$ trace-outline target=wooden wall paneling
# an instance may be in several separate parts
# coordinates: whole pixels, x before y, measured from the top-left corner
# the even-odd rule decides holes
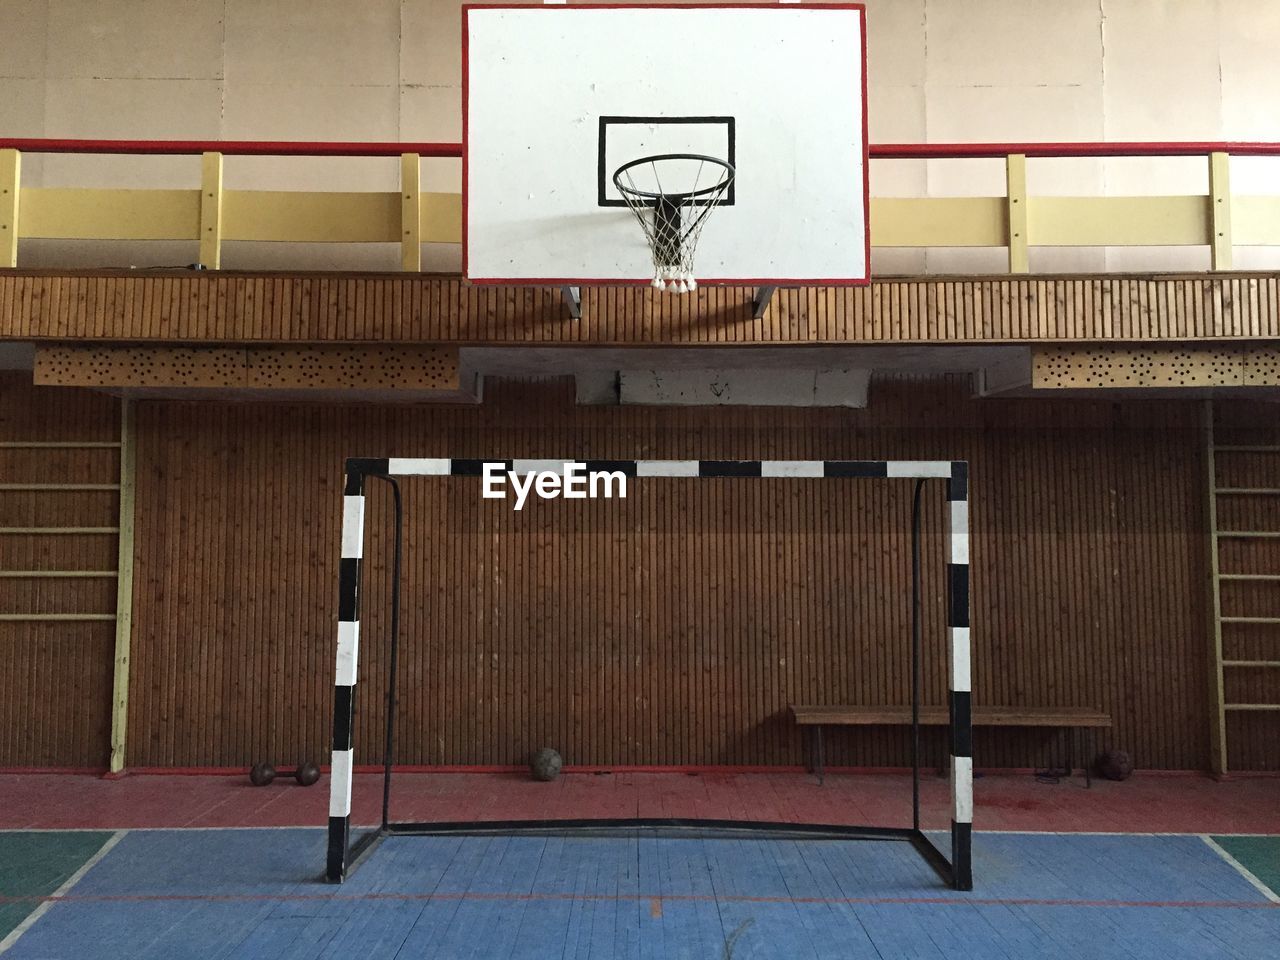
[[[1205,335],[1213,328],[1213,302],[1209,285],[1194,280],[1191,284],[1196,303],[1195,310],[1195,325],[1193,329],[1199,335]]]
[[[684,410],[575,408],[570,387],[558,384],[495,384],[486,407],[430,410],[141,403],[134,737],[139,763],[246,764],[266,753],[282,764],[323,753],[332,665],[332,597],[341,459],[352,452],[544,454],[554,448],[607,454],[696,455],[966,455],[973,461],[975,542],[975,690],[1015,702],[1096,705],[1116,712],[1115,744],[1131,749],[1142,766],[1200,766],[1203,599],[1195,586],[1197,474],[1184,461],[1198,439],[1193,405],[964,400],[962,384],[876,383],[868,410]],[[404,481],[409,515],[400,719],[402,762],[512,763],[545,736],[575,761],[590,763],[799,763],[799,740],[782,713],[791,700],[896,698],[905,703],[909,484],[809,484],[652,481],[634,484],[627,504],[537,502],[517,516],[504,502],[479,500],[471,479]],[[377,762],[382,711],[389,497],[372,482],[359,714],[362,762]],[[907,741],[892,731],[832,738],[832,762],[903,763]],[[982,763],[1026,766],[1047,762],[1053,745],[1035,734],[1013,733],[982,740]],[[940,580],[926,576],[928,630],[940,637]],[[940,697],[944,676],[931,659],[925,689]],[[933,490],[925,518],[931,532],[942,519]],[[184,721],[174,720],[174,691],[182,691]]]
[[[6,272],[0,275],[0,304],[5,312],[5,316],[10,318],[8,329],[14,329],[18,335],[28,335],[31,311],[22,305],[22,288],[31,278]]]
[[[1168,335],[1173,338],[1184,339],[1188,336],[1188,306],[1194,308],[1187,296],[1187,283],[1185,279],[1179,279],[1174,281],[1166,292],[1167,306],[1169,314],[1165,319],[1165,328],[1169,331]]]
[[[144,611],[154,611],[153,642],[146,651],[138,648],[139,634],[135,632],[134,669],[130,682],[136,690],[139,681],[133,677],[145,677],[151,682],[145,686],[152,700],[147,709],[131,713],[130,722],[150,734],[151,752],[135,751],[134,762],[141,765],[167,765],[175,763],[174,743],[179,731],[172,717],[172,697],[176,685],[175,668],[186,663],[186,655],[175,646],[188,632],[186,625],[175,622],[172,599],[174,586],[169,572],[174,561],[174,546],[182,536],[173,502],[187,492],[182,472],[170,463],[170,455],[179,451],[164,445],[154,450],[145,448],[143,418],[148,411],[144,404],[137,409],[138,424],[139,462],[155,469],[156,476],[145,475],[140,468],[138,499],[141,514],[150,516],[150,536],[143,536],[135,529],[137,552],[135,556],[135,625],[146,620]],[[151,567],[151,576],[145,579],[137,575],[144,561]],[[229,644],[227,651],[228,659],[235,647]],[[131,736],[130,741],[136,744],[139,738]],[[157,477],[164,478],[162,483],[154,483]],[[154,482],[145,484],[144,476]]]
[[[170,679],[173,691],[172,718],[181,747],[188,750],[203,739],[215,735],[220,725],[218,700],[234,695],[233,690],[211,689],[210,674],[216,674],[216,644],[209,642],[215,628],[205,610],[204,595],[220,592],[216,577],[216,563],[189,548],[190,543],[206,541],[209,535],[207,524],[223,522],[218,507],[219,495],[210,482],[195,483],[194,470],[184,463],[176,469],[169,528],[164,533],[171,546],[171,560],[177,572],[170,585],[172,600],[171,612],[177,627],[170,638],[175,655],[185,660],[187,666],[177,668]],[[245,677],[240,683],[262,683],[259,677]],[[247,563],[256,569],[262,569],[258,563]],[[179,443],[188,442],[184,436]]]
[[[21,285],[27,278],[3,272],[0,276],[0,309],[8,319],[7,329],[13,330],[15,335],[27,335],[30,312],[21,306]]]
[[[6,732],[0,739],[0,765],[96,767],[104,766],[109,719],[107,711],[111,672],[111,623],[67,622],[22,623],[0,622],[0,647],[7,651],[0,673],[7,695],[0,699],[0,720]]]
[[[161,689],[165,714],[173,730],[166,753],[165,764],[173,764],[175,754],[184,752],[208,736],[207,721],[196,715],[194,700],[202,677],[189,665],[198,660],[201,644],[208,642],[206,628],[191,617],[192,575],[191,565],[193,560],[189,537],[201,533],[194,501],[206,491],[195,489],[199,467],[183,456],[172,462],[174,491],[170,501],[164,538],[166,546],[166,568],[175,571],[176,576],[168,576],[165,591],[171,632],[166,639],[172,659],[168,667],[168,679]],[[221,693],[234,701],[238,686],[253,681],[261,683],[261,678],[251,674]],[[258,558],[251,554],[244,556],[246,570],[264,570]],[[252,592],[241,593],[250,610],[256,611],[262,607]],[[181,447],[189,443],[187,434],[174,438]],[[260,718],[251,714],[248,719],[256,725],[260,723]]]
[[[38,284],[33,278],[26,278],[18,302],[28,315],[22,324],[27,335],[55,335],[60,331],[71,327],[70,317],[80,315],[74,311],[83,304],[83,292],[76,298],[69,289],[64,296],[61,291],[49,296],[42,284]]]
[[[1212,336],[1230,336],[1229,321],[1229,303],[1224,292],[1224,285],[1216,284],[1204,287],[1212,305],[1212,321],[1211,326]]]
[[[38,327],[38,318],[42,313],[39,293],[32,294],[43,284],[31,276],[22,276],[14,279],[14,293],[12,304],[14,308],[23,312],[17,324],[22,335],[40,335],[42,331]],[[36,302],[32,302],[34,297]]]
[[[154,291],[149,321],[154,331],[153,337],[169,338],[175,335],[170,323],[171,317],[170,303],[173,278],[163,277],[158,280]],[[244,316],[244,293],[246,284],[242,282],[237,285],[240,313]]]
[[[252,509],[267,491],[276,491],[269,501],[278,504],[293,499],[298,476],[291,470],[271,477],[257,471],[248,454],[256,445],[246,443],[223,415],[214,425],[214,440],[221,455],[215,465],[215,483],[224,489],[219,512],[210,517],[214,539],[223,541],[215,554],[219,587],[218,616],[210,626],[245,643],[253,638],[246,578],[254,575],[253,565],[247,562],[245,538],[254,536]],[[246,702],[260,705],[280,691],[269,689],[256,664],[252,674],[247,698],[236,698],[236,684],[245,673],[232,657],[219,656],[216,644],[211,651],[209,675],[212,679],[219,740],[228,740],[233,733],[240,735],[237,758],[253,759],[268,753],[267,746],[281,748],[285,745],[270,738],[273,731],[244,729],[238,706]],[[219,538],[216,531],[221,523],[238,532],[235,538]],[[307,634],[316,629],[315,621],[307,617]],[[332,628],[330,640],[331,645],[337,632]],[[316,475],[322,480],[328,478],[324,473]]]
[[[753,321],[749,313],[752,287],[707,287],[686,298],[654,293],[646,288],[584,288],[584,319],[568,322],[557,289],[472,286],[452,277],[356,275],[97,273],[32,273],[0,277],[0,330],[15,338],[199,341],[487,342],[700,343],[743,342],[893,342],[1042,340],[1262,339],[1278,335],[1275,275],[1043,277],[1030,280],[1008,277],[882,279],[865,288],[792,288],[778,291],[765,317]]]
[[[1193,336],[1193,332],[1199,325],[1197,314],[1199,300],[1194,295],[1194,284],[1190,279],[1177,281],[1177,309],[1178,315],[1175,319],[1175,330],[1178,337],[1184,339]]]

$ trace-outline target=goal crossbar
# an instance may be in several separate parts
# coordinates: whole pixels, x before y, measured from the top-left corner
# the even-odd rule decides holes
[[[381,837],[396,834],[429,835],[514,833],[602,834],[640,831],[666,835],[708,834],[897,840],[907,841],[957,890],[972,890],[972,725],[971,721],[968,466],[966,461],[742,460],[548,459],[351,458],[346,461],[339,583],[339,598],[326,880],[341,883]],[[366,479],[420,476],[482,476],[487,466],[518,472],[561,468],[581,462],[587,471],[619,472],[629,478],[811,478],[912,479],[917,481],[912,527],[913,553],[912,721],[913,821],[911,828],[721,820],[599,819],[389,823],[390,752],[385,760],[383,824],[354,847],[351,842],[351,803],[354,768],[354,717],[359,643],[360,581],[364,539]],[[951,815],[951,854],[949,858],[921,829],[919,810],[919,623],[918,586],[919,498],[924,480],[944,480],[949,513],[946,528],[946,606]],[[397,526],[396,594],[398,590],[400,531],[399,490],[396,486]],[[393,709],[387,710],[388,751],[392,743]],[[394,666],[388,702],[394,704]],[[393,664],[396,631],[393,612]]]

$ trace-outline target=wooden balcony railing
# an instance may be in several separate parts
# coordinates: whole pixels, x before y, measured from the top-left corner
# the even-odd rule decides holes
[[[199,264],[218,270],[225,241],[399,243],[402,269],[421,270],[421,243],[461,243],[461,195],[420,190],[423,158],[461,158],[461,143],[339,143],[0,139],[0,267],[16,267],[22,239],[198,241]],[[1280,246],[1280,196],[1233,195],[1229,184],[1231,156],[1280,156],[1280,144],[1239,142],[1170,143],[886,144],[871,147],[871,160],[1003,158],[1006,184],[1005,195],[978,197],[872,197],[870,210],[873,247],[920,248],[974,247],[1007,248],[1010,274],[1027,274],[1031,247],[1208,246],[1212,270],[1230,270],[1234,246]],[[1201,157],[1208,166],[1208,195],[1136,196],[1036,196],[1028,194],[1026,172],[1028,158]],[[22,153],[181,155],[200,157],[200,189],[102,189],[22,187]],[[239,156],[316,157],[400,157],[400,192],[327,192],[228,190],[223,187],[224,159]]]

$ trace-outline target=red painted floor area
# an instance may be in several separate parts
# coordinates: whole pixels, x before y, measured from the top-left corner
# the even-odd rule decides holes
[[[552,783],[538,783],[516,773],[396,774],[391,817],[402,821],[600,817],[666,817],[905,825],[910,815],[910,777],[898,774],[833,774],[823,786],[801,773],[568,773]],[[243,776],[133,775],[111,781],[93,775],[0,774],[0,828],[89,828],[319,826],[327,822],[328,778],[307,789],[285,780],[259,789]],[[1088,791],[1079,778],[1046,785],[1027,775],[986,775],[975,782],[977,830],[1226,833],[1280,833],[1280,778],[1254,778],[1217,782],[1207,777],[1138,775],[1125,782],[1096,781]],[[925,827],[943,827],[950,821],[947,782],[931,776],[923,779],[922,806]],[[356,823],[375,824],[380,817],[381,777],[358,774],[353,798]]]

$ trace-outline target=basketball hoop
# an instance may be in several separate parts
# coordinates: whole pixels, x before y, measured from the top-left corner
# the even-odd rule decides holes
[[[612,180],[639,222],[652,253],[654,276],[650,286],[669,292],[687,293],[698,288],[693,273],[693,262],[700,233],[711,214],[724,197],[735,176],[734,166],[723,160],[699,154],[661,154],[630,161],[616,170]]]

